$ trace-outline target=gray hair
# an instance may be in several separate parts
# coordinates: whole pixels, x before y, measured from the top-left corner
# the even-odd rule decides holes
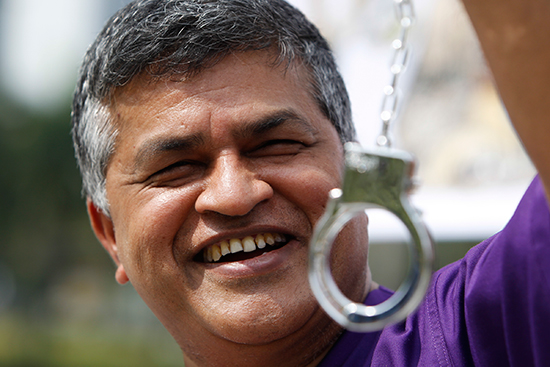
[[[106,171],[110,158],[114,151],[117,132],[110,115],[109,107],[112,94],[116,88],[123,86],[140,73],[147,72],[154,76],[161,76],[173,74],[196,75],[206,68],[211,67],[231,53],[257,50],[274,49],[278,51],[277,63],[284,62],[288,65],[297,60],[310,72],[311,92],[321,111],[334,126],[342,142],[355,140],[355,130],[352,122],[349,98],[328,44],[314,25],[309,22],[302,13],[283,0],[136,0],[115,14],[107,23],[85,55],[74,95],[72,118],[72,132],[75,151],[83,182],[83,193],[92,200],[97,207],[108,215],[109,207],[106,195]]]

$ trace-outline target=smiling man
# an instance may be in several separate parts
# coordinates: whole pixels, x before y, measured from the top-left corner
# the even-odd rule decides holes
[[[187,366],[277,366],[440,365],[497,365],[520,353],[523,363],[536,354],[539,362],[550,360],[550,354],[537,355],[550,324],[547,311],[529,310],[550,293],[545,283],[550,265],[548,214],[542,184],[549,182],[543,171],[529,192],[537,206],[524,205],[520,212],[535,212],[541,223],[512,223],[506,233],[479,246],[466,259],[437,274],[423,306],[405,322],[378,333],[363,334],[345,333],[320,309],[309,287],[307,273],[308,246],[315,224],[324,211],[329,190],[340,186],[343,163],[343,143],[355,139],[348,97],[327,43],[301,13],[282,0],[142,0],[133,2],[112,17],[86,54],[73,105],[73,136],[93,230],[116,264],[116,280],[122,284],[130,282],[180,345]],[[354,301],[375,304],[391,296],[391,292],[371,282],[367,264],[366,216],[356,218],[339,234],[330,259],[333,273],[342,291]],[[518,326],[509,315],[537,316],[537,323]],[[539,251],[517,250],[513,235],[523,238]],[[535,161],[545,166],[545,153],[535,149]],[[510,358],[498,350],[502,345],[512,345]],[[487,11],[472,5],[474,16]],[[527,304],[510,301],[510,293]],[[511,264],[521,272],[503,271]],[[506,291],[493,293],[493,286]],[[537,234],[529,237],[532,225]],[[526,234],[516,228],[526,226]]]
[[[310,291],[307,274],[308,245],[315,223],[323,213],[328,191],[340,185],[343,162],[343,143],[354,138],[347,95],[327,45],[316,30],[301,14],[282,1],[138,1],[116,14],[87,54],[74,107],[75,135],[93,229],[118,266],[116,278],[119,283],[130,282],[184,350],[187,365],[223,365],[237,360],[239,365],[281,366],[290,361],[296,365],[316,364],[342,332],[320,308]],[[333,271],[346,295],[357,301],[363,301],[368,291],[366,218],[359,218],[340,235],[333,259]]]

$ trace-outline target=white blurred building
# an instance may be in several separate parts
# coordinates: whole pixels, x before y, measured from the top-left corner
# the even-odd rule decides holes
[[[0,4],[0,80],[3,88],[15,98],[32,107],[40,109],[56,108],[61,103],[67,103],[67,98],[74,87],[78,65],[87,47],[108,16],[128,1],[122,0],[3,0]]]

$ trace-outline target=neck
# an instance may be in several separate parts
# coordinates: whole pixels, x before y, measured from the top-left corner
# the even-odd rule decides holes
[[[342,328],[332,321],[327,319],[323,327],[318,327],[313,330],[304,328],[287,337],[264,344],[258,345],[239,344],[225,339],[220,339],[213,335],[209,339],[199,343],[195,343],[191,346],[184,342],[179,344],[184,352],[185,367],[222,366],[228,366],[253,367],[261,365],[267,367],[301,367],[305,366],[310,367],[317,366],[332,347],[342,332]]]

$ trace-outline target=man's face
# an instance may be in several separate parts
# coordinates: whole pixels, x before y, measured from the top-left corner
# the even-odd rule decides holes
[[[307,275],[308,244],[315,224],[324,211],[329,190],[340,185],[343,160],[343,149],[335,130],[312,98],[305,72],[299,67],[269,67],[270,54],[262,51],[232,55],[195,77],[183,80],[156,80],[145,77],[137,78],[116,93],[112,110],[119,131],[116,147],[107,171],[107,192],[112,219],[102,216],[102,222],[111,224],[112,240],[102,240],[119,265],[117,276],[122,283],[127,278],[184,349],[218,338],[243,344],[266,344],[294,335],[303,338],[322,331],[330,322],[318,305],[310,290]],[[365,221],[359,218],[341,233],[333,253],[333,272],[342,289],[350,297],[360,301],[365,295],[367,238]],[[219,257],[219,252],[227,252],[227,244],[238,252]]]

